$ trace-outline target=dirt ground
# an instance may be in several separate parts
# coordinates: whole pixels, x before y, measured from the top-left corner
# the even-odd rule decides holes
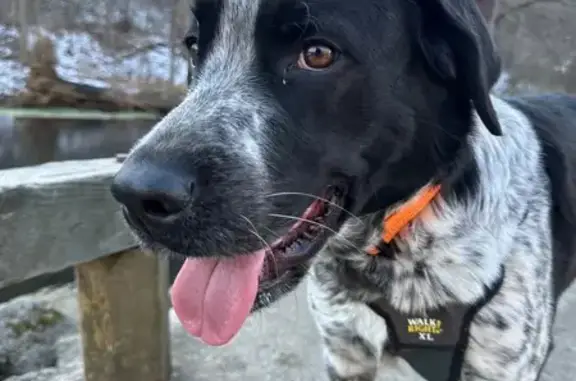
[[[237,339],[229,346],[218,348],[208,347],[190,337],[183,331],[172,312],[171,319],[173,371],[172,381],[318,381],[325,380],[321,358],[320,341],[309,315],[306,304],[305,291],[302,286],[298,291],[263,313],[251,317]],[[573,325],[573,318],[576,314],[576,287],[572,287],[562,301],[555,330],[556,348],[548,363],[541,381],[572,381],[576,372],[576,330]],[[56,348],[59,359],[57,368],[51,369],[10,378],[6,381],[82,381],[82,361],[79,355],[81,352],[78,334],[72,330],[58,341]],[[73,287],[67,286],[46,292],[45,291],[17,299],[14,303],[46,301],[76,323],[77,317],[75,291]],[[407,377],[393,381],[414,381],[421,378]]]

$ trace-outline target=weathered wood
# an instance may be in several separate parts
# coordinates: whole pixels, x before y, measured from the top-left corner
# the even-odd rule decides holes
[[[32,167],[19,168],[0,171],[0,287],[41,274],[57,271],[74,265],[128,249],[136,246],[134,239],[123,221],[119,206],[111,196],[109,186],[120,165],[114,158],[93,160],[49,163]]]
[[[168,314],[168,291],[167,260],[144,254],[137,249],[117,254],[76,266],[81,332],[83,344],[85,377],[86,381],[168,381],[170,374],[170,360]]]

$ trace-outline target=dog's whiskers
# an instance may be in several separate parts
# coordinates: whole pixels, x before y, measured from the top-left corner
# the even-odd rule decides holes
[[[335,208],[340,210],[356,220],[362,225],[364,225],[364,221],[359,217],[350,211],[331,201],[325,198],[317,196],[313,194],[301,192],[276,192],[278,193],[273,193],[266,196],[266,197],[289,196],[294,195],[298,196],[302,196],[312,198],[326,203]]]
[[[358,248],[356,245],[346,238],[339,232],[323,224],[316,221],[301,217],[272,213],[267,214],[271,217],[281,218],[309,223],[318,226],[331,232],[347,243],[350,247],[356,250],[360,253],[362,252],[362,249]]]
[[[257,231],[256,227],[255,226],[249,218],[243,215],[239,216],[244,219],[252,228],[253,229],[247,229],[248,231],[261,241],[268,250],[265,251],[265,254],[270,257],[273,263],[274,267],[274,272],[277,272],[277,263],[272,252],[273,251],[270,245]]]
[[[265,227],[261,227],[264,229],[269,232],[273,235],[278,239],[281,238],[281,234],[280,236],[277,232],[275,232],[271,229],[267,227],[263,226]]]

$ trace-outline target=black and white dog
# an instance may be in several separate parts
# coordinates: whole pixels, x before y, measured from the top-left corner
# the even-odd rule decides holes
[[[475,0],[197,0],[193,12],[198,22],[198,34],[186,37],[188,48],[197,50],[197,73],[187,97],[134,147],[115,179],[112,190],[136,235],[150,251],[188,257],[172,289],[173,307],[188,332],[215,346],[229,342],[239,330],[247,316],[291,291],[309,273],[309,302],[324,342],[327,372],[331,380],[393,380],[401,374],[416,375],[388,344],[412,332],[429,341],[454,328],[428,314],[444,308],[482,306],[469,317],[459,335],[466,338],[456,379],[470,381],[536,381],[551,348],[551,327],[558,298],[576,275],[576,98],[560,95],[501,99],[489,93],[500,74],[500,62]],[[407,317],[406,327],[397,326],[374,306],[387,303],[390,314]]]

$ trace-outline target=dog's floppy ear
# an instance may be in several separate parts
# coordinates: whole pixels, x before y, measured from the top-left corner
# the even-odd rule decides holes
[[[422,16],[419,43],[426,60],[432,70],[444,80],[454,83],[462,89],[472,102],[480,118],[489,131],[494,135],[502,135],[501,128],[490,98],[490,92],[492,87],[498,80],[501,70],[501,63],[483,17],[475,0],[419,0]]]

